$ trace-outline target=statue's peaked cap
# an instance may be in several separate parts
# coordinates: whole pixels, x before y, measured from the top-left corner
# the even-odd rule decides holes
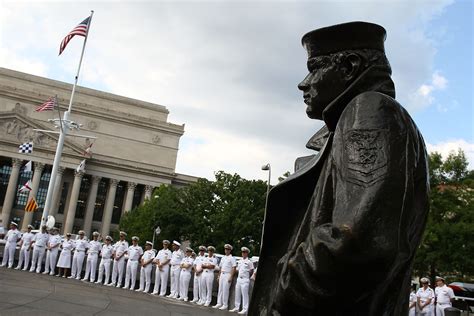
[[[350,23],[339,24],[314,30],[305,34],[302,39],[302,43],[308,52],[309,58],[325,55],[345,50],[368,49],[378,50],[384,53],[384,43],[386,36],[386,30],[381,26],[376,24],[364,22],[348,22]]]

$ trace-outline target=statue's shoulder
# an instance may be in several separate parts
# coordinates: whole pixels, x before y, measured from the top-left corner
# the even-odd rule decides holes
[[[388,95],[380,92],[374,91],[368,91],[360,94],[355,97],[349,104],[354,106],[373,107],[377,107],[382,105],[392,107],[402,107],[395,99]]]
[[[374,91],[368,91],[360,94],[355,97],[349,102],[340,118],[344,120],[358,119],[371,120],[385,120],[391,117],[405,117],[409,116],[402,106],[393,98],[386,94]]]

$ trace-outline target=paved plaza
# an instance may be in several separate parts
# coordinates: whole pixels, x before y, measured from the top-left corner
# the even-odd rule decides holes
[[[179,302],[173,299],[163,298],[116,288],[107,287],[74,280],[10,269],[0,268],[0,315],[114,315],[132,315],[139,316],[144,315],[189,316],[220,315],[235,315],[235,314],[189,303]]]

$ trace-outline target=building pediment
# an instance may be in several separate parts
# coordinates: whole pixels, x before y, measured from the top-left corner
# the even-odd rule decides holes
[[[8,143],[19,146],[21,144],[27,142],[33,142],[34,146],[34,150],[42,150],[55,152],[59,135],[57,134],[47,134],[43,132],[34,131],[35,129],[52,130],[53,126],[49,126],[39,123],[16,111],[17,112],[0,112],[0,132],[2,136],[1,140]],[[82,156],[85,146],[77,143],[70,139],[66,139],[64,145],[64,152],[74,156]]]

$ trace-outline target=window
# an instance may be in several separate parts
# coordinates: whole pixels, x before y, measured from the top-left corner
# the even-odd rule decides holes
[[[67,198],[69,186],[69,184],[68,182],[64,182],[59,203],[58,210],[58,214],[64,214],[65,206]]]
[[[51,175],[50,171],[46,171],[42,174],[41,178],[38,191],[36,197],[39,209],[44,207],[44,206],[46,199],[49,184]]]
[[[119,223],[122,212],[123,204],[124,200],[124,196],[126,192],[126,183],[122,182],[119,182],[117,186],[116,192],[113,209],[112,218],[111,223],[115,224]]]
[[[138,184],[135,189],[134,194],[132,205],[132,209],[133,209],[141,203],[141,198],[143,194],[144,189],[144,185]]]
[[[1,205],[3,205],[11,173],[12,169],[11,164],[11,162],[7,160],[2,160],[0,163],[0,201]]]
[[[108,187],[108,180],[106,179],[102,179],[99,183],[98,188],[93,217],[94,222],[95,221],[102,221],[103,211],[104,211],[105,203]]]
[[[89,193],[91,182],[89,177],[84,176],[82,179],[80,190],[78,198],[75,216],[75,218],[84,218],[86,210],[87,204],[87,200]]]

